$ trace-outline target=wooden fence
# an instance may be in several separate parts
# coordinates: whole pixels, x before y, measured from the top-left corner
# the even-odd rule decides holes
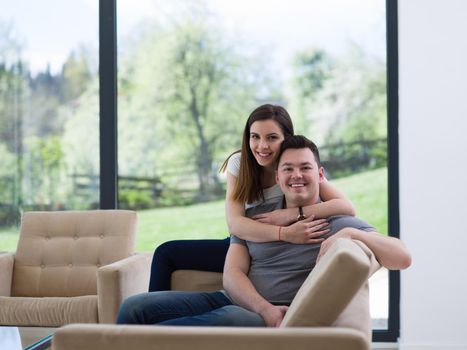
[[[118,176],[120,207],[138,209],[165,206],[188,204],[196,200],[197,190],[197,183],[196,170],[193,164],[186,164],[164,169],[164,173],[154,177],[124,176]],[[387,160],[387,138],[368,140],[363,139],[352,142],[340,142],[320,147],[320,154],[322,163],[326,170],[329,178],[336,178],[379,167],[386,166]],[[13,177],[0,177],[0,225],[10,220],[12,215],[16,215],[20,210],[15,204]],[[94,201],[98,200],[99,183],[100,179],[98,175],[92,174],[70,174],[74,196],[85,196],[92,197]],[[28,206],[28,210],[46,208],[45,204],[38,203]],[[211,176],[219,176],[217,167],[213,167]],[[91,203],[90,207],[98,208],[98,203]]]

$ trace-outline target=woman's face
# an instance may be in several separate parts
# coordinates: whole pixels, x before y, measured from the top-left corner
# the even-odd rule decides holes
[[[281,144],[284,139],[284,135],[278,123],[271,119],[266,120],[261,120],[253,123],[250,128],[250,133],[249,146],[258,164],[264,167],[274,167],[275,163]]]

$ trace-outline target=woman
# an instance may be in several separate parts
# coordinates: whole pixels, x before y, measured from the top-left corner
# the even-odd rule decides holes
[[[322,202],[305,207],[300,212],[296,209],[283,209],[249,218],[245,217],[245,209],[266,202],[276,202],[284,196],[275,181],[275,164],[281,143],[286,137],[294,134],[292,121],[288,113],[283,107],[267,104],[255,109],[248,118],[243,134],[242,149],[228,158],[220,170],[227,170],[226,219],[230,233],[246,240],[258,242],[281,240],[299,244],[318,243],[323,240],[320,236],[327,232],[325,218],[334,215],[355,215],[354,207],[343,194],[326,181],[319,186]],[[183,240],[166,242],[156,249],[152,264],[149,291],[169,290],[171,274],[176,269],[192,269],[218,272],[222,272],[225,258],[229,245],[229,238],[222,240]]]

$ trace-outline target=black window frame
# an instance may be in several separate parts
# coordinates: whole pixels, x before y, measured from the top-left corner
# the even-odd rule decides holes
[[[100,92],[100,209],[118,209],[118,187],[117,98],[117,9],[116,0],[99,0],[99,68]],[[388,226],[389,234],[394,237],[399,237],[399,189],[398,128],[398,18],[397,14],[398,6],[397,0],[386,0],[387,81],[387,85],[388,169]],[[389,271],[389,299],[388,328],[383,330],[373,330],[373,342],[396,342],[399,336],[400,320],[399,308],[400,298],[400,271]]]
[[[399,148],[398,125],[398,0],[386,0],[386,26],[387,88],[387,130],[388,162],[387,166],[388,172],[388,229],[389,235],[398,238],[400,237],[399,184]],[[399,337],[400,331],[400,271],[389,271],[389,291],[388,328],[385,330],[373,330],[373,341],[378,342],[396,342]]]
[[[117,97],[117,53],[116,0],[99,0],[99,96],[99,102],[100,108],[99,115],[100,137],[100,209],[116,209],[118,206],[118,162]]]

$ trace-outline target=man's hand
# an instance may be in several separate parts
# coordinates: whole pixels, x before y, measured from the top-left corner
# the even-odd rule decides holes
[[[330,231],[330,230],[325,227],[329,225],[326,219],[322,219],[314,220],[314,216],[310,216],[310,217],[303,220],[297,222],[287,227],[283,227],[281,231],[281,240],[297,244],[307,244],[320,243],[325,239],[320,237]]]
[[[325,240],[321,245],[320,250],[318,254],[317,261],[318,262],[319,260],[327,251],[337,239],[342,238],[346,238],[350,239],[351,237],[350,231],[348,229],[344,228],[339,231],[335,234]]]
[[[261,310],[260,314],[262,318],[263,318],[265,322],[267,327],[279,327],[288,309],[288,306],[281,305],[277,306],[271,304],[267,304],[269,305],[262,310]]]
[[[279,226],[288,226],[296,220],[297,215],[294,216],[289,209],[276,209],[274,211],[253,216],[252,219],[256,220],[262,223],[274,225]]]

